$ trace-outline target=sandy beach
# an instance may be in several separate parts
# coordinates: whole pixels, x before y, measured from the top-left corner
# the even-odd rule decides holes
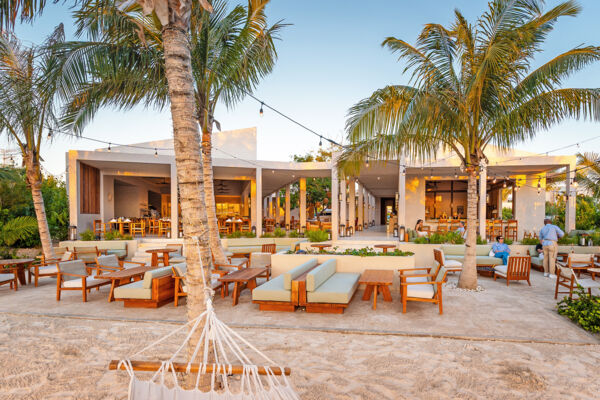
[[[534,273],[533,288],[520,284],[507,286],[486,278],[481,278],[482,292],[473,293],[452,289],[453,276],[445,291],[446,307],[444,315],[437,315],[437,307],[426,304],[410,304],[408,314],[401,314],[396,291],[392,303],[381,302],[375,312],[368,303],[356,298],[344,315],[312,315],[304,313],[261,313],[250,302],[248,290],[244,292],[239,306],[231,308],[231,298],[216,298],[215,303],[218,315],[238,332],[275,361],[292,368],[291,382],[302,399],[547,399],[596,399],[600,388],[596,368],[600,361],[600,341],[554,312],[550,282]],[[26,285],[16,293],[3,290],[0,294],[3,304],[0,314],[0,362],[5,368],[0,380],[0,399],[126,399],[128,376],[125,372],[107,371],[109,360],[126,357],[181,325],[185,320],[185,307],[174,308],[172,304],[157,310],[124,310],[121,303],[106,303],[106,290],[93,291],[88,303],[82,303],[78,295],[68,295],[58,304],[53,298],[52,280],[48,279],[38,289]],[[166,354],[173,351],[184,337],[179,335],[168,342],[164,350]],[[487,304],[501,303],[494,313]]]

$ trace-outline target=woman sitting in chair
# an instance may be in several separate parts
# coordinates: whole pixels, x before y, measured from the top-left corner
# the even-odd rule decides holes
[[[424,220],[420,219],[416,222],[415,229],[416,232],[419,237],[424,237],[428,235],[428,232],[423,230],[423,221]]]

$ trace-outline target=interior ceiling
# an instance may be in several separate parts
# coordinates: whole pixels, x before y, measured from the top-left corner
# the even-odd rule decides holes
[[[220,196],[240,196],[243,189],[244,181],[238,180],[227,180],[215,179],[214,182],[214,187],[215,195]]]

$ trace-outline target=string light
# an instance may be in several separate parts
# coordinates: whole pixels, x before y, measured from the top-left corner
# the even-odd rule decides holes
[[[577,188],[578,187],[578,183],[576,179],[577,178],[573,178],[572,180],[572,184],[574,188]]]
[[[455,170],[454,177],[456,179],[458,179],[458,174]]]
[[[492,182],[494,185],[497,181],[497,179],[495,175]]]
[[[369,158],[367,155],[366,164],[366,168],[369,168]]]
[[[53,135],[53,131],[51,127],[48,132],[47,139],[49,140],[51,139]]]
[[[109,143],[108,148],[108,152],[111,152],[111,143]]]
[[[263,107],[264,103],[262,101],[261,104],[260,108],[259,113],[261,117],[264,115]]]
[[[154,156],[157,157],[158,157],[157,147],[156,149],[155,147],[155,151]]]
[[[503,183],[503,188],[506,188],[507,186],[506,180],[504,180]]]
[[[319,139],[320,137],[319,143],[319,147],[323,146],[322,145],[322,138],[320,135]]]

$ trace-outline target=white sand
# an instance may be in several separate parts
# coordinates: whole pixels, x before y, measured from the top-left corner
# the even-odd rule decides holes
[[[600,345],[517,343],[506,341],[471,341],[450,339],[314,332],[299,330],[271,329],[237,329],[240,333],[276,361],[292,368],[291,380],[302,399],[522,399],[557,399],[561,398],[598,399],[600,386],[597,367],[600,361]],[[106,371],[109,360],[127,355],[177,327],[173,324],[20,315],[0,313],[0,364],[2,368],[0,379],[0,399],[125,399],[128,379],[126,372]],[[178,340],[173,340],[170,346],[175,346]]]

